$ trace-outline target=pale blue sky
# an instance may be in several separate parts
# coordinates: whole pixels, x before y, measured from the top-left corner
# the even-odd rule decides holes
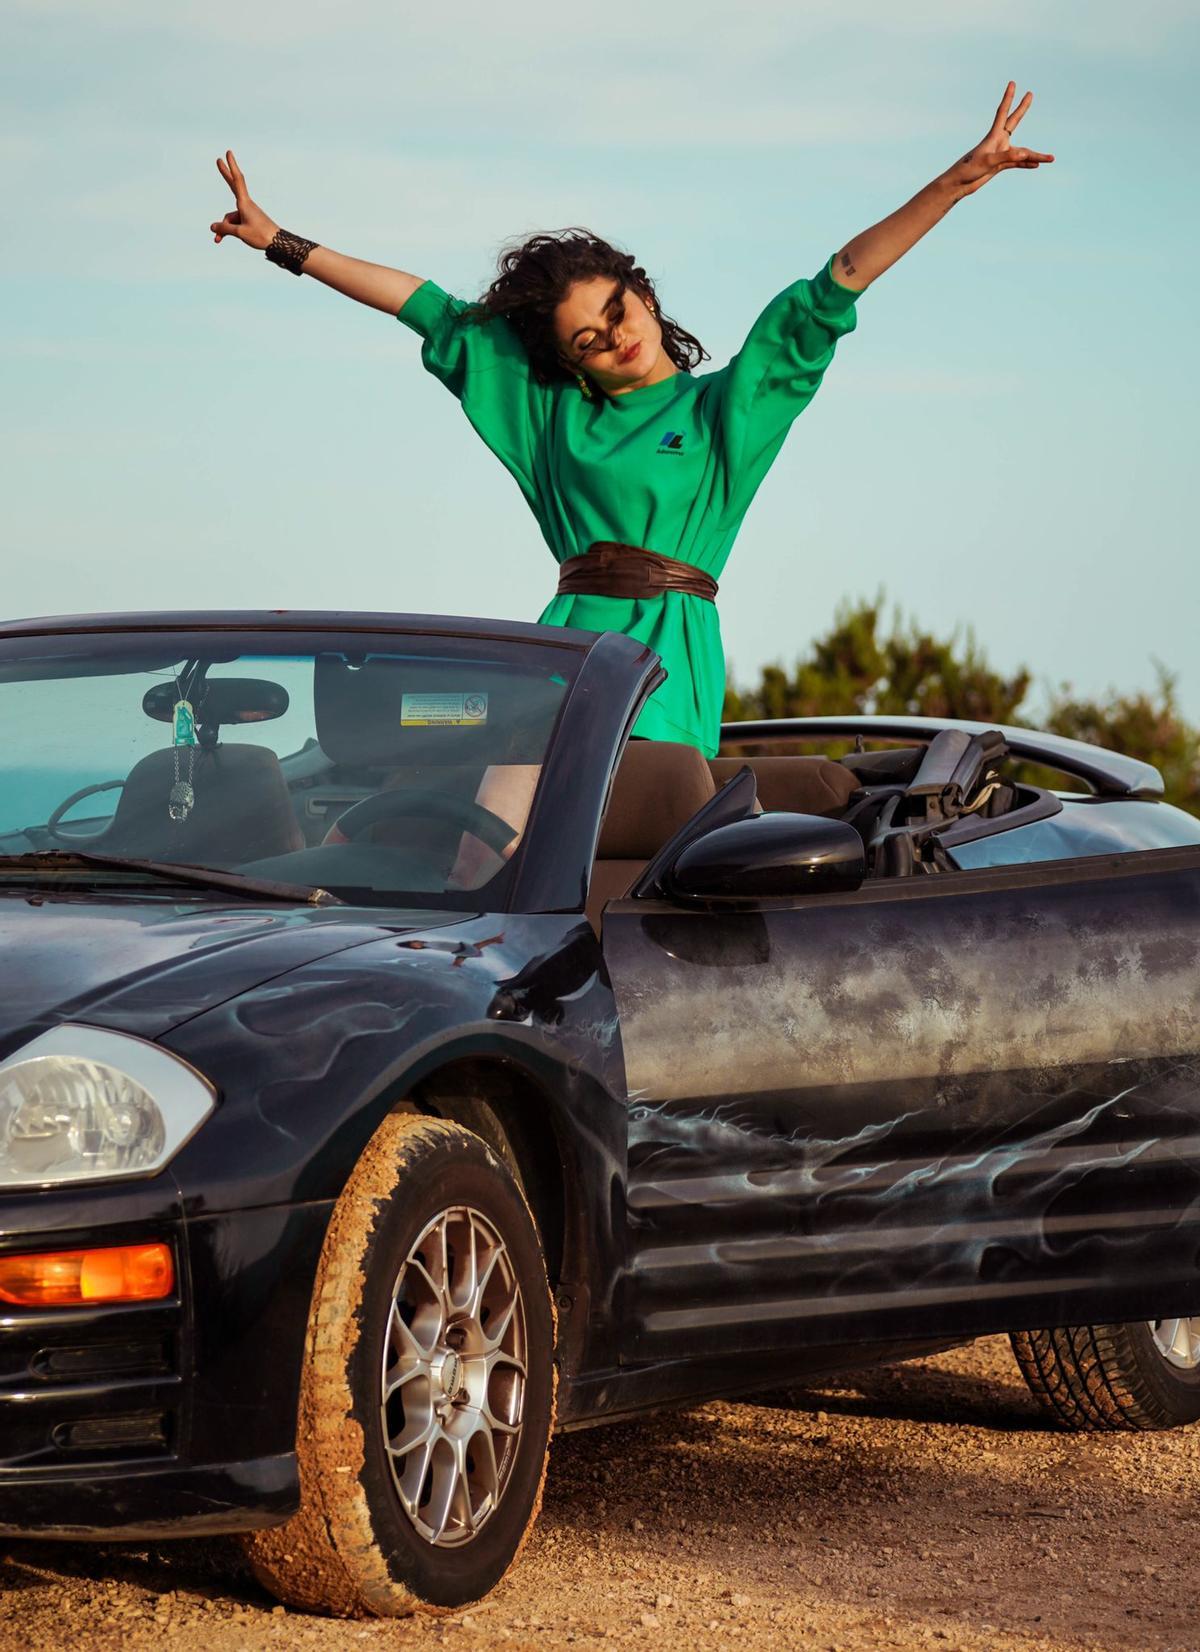
[[[461,3],[441,8],[375,0],[242,0],[237,7],[168,0],[7,0],[0,28],[5,249],[0,310],[5,614],[166,606],[326,606],[537,617],[555,570],[517,491],[420,363],[410,332],[230,243],[215,247],[205,227],[230,204],[212,160],[232,145],[265,209],[288,227],[339,249],[414,270],[466,295],[485,285],[497,245],[517,233],[581,221],[633,248],[659,281],[664,304],[724,362],[767,298],[919,187],[982,135],[1008,76],[1037,94],[1021,138],[1060,157],[1054,167],[1003,176],[961,207],[861,301],[859,321],[752,508],[727,570],[720,600],[728,657],[741,682],[772,658],[789,662],[829,623],[839,599],[886,590],[929,627],[972,623],[995,663],[1092,692],[1151,684],[1154,655],[1180,674],[1185,709],[1200,717],[1200,586],[1191,484],[1196,436],[1200,5],[1187,0],[1012,0],[1001,9],[952,0],[629,4]]]

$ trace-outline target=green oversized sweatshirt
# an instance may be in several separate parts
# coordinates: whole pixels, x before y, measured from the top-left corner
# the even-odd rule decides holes
[[[584,553],[594,541],[620,541],[683,560],[719,580],[746,511],[795,419],[816,393],[840,336],[854,329],[856,293],[840,285],[827,265],[813,279],[794,282],[767,305],[732,362],[720,370],[699,374],[682,371],[659,383],[589,400],[571,380],[542,386],[533,376],[524,349],[503,319],[475,322],[463,319],[468,306],[426,280],[403,305],[398,318],[423,337],[422,362],[459,400],[473,427],[516,480],[557,562]],[[644,737],[695,744],[707,755],[716,753],[726,675],[716,605],[694,594],[669,591],[647,600],[557,594],[539,617],[545,623],[597,631],[618,630],[651,646],[661,657],[669,675],[645,706],[635,730]]]

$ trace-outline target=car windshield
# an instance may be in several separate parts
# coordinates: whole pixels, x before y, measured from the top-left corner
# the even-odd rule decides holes
[[[124,868],[69,861],[61,852],[206,867],[299,885],[316,885],[349,900],[457,907],[502,906],[562,702],[584,655],[584,648],[489,636],[295,634],[194,631],[11,638],[0,643],[0,877],[36,877],[39,855],[54,855],[54,881],[122,879]]]

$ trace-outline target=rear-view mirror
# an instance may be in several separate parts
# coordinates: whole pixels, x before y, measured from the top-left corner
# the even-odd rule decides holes
[[[243,678],[217,678],[204,681],[199,690],[193,707],[196,723],[223,726],[273,720],[285,714],[289,706],[289,695],[283,686],[267,680]],[[143,697],[143,709],[146,715],[158,721],[171,722],[180,692],[174,683],[161,683],[149,689]]]

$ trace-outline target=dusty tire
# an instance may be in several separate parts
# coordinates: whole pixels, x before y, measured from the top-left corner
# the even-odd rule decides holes
[[[318,1269],[309,1322],[298,1431],[302,1508],[286,1525],[242,1539],[258,1581],[289,1606],[343,1617],[404,1615],[418,1608],[452,1609],[484,1596],[507,1571],[537,1518],[554,1411],[554,1320],[540,1244],[529,1210],[510,1172],[478,1136],[454,1124],[402,1113],[386,1119],[365,1151],[333,1214]],[[494,1351],[486,1327],[504,1323]],[[404,1383],[385,1400],[385,1384]],[[465,1306],[478,1298],[474,1319]]]
[[[1137,1322],[1013,1333],[1011,1340],[1018,1364],[1031,1392],[1062,1426],[1072,1431],[1163,1430],[1187,1425],[1200,1419],[1200,1365],[1175,1365],[1156,1342],[1152,1327],[1166,1322]]]

